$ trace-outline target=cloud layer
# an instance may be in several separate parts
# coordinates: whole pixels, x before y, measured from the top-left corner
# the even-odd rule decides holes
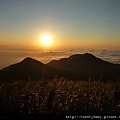
[[[32,49],[16,48],[17,49],[6,48],[2,49],[4,48],[0,49],[0,69],[2,69],[4,67],[8,66],[8,65],[16,63],[22,60],[27,57],[31,57],[40,61],[44,63],[48,63],[49,61],[62,58],[67,57],[68,57],[73,54],[83,54],[87,52],[88,52],[104,60],[114,63],[120,64],[120,50],[100,50],[84,49],[77,48],[75,49],[67,49],[52,51],[45,51]]]

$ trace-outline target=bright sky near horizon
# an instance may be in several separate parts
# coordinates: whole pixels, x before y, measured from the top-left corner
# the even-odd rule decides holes
[[[45,46],[41,44],[40,39],[43,34],[47,34],[51,37],[52,44],[50,47],[54,48],[61,47],[79,47],[83,48],[88,47],[94,48],[95,47],[100,48],[98,47],[107,48],[119,48],[120,44],[120,0],[0,0],[0,46],[8,46],[6,45],[13,46],[26,47],[28,46],[45,47]]]

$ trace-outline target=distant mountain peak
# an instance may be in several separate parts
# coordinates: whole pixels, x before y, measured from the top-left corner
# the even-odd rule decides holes
[[[22,60],[22,62],[26,61],[30,61],[33,60],[31,61],[36,60],[30,57],[26,57],[26,58]]]
[[[27,57],[20,62],[21,63],[29,63],[27,64],[39,63],[43,64],[43,63],[30,57]]]
[[[0,80],[28,80],[30,78],[32,80],[40,80],[41,78],[44,79],[42,78],[48,79],[52,79],[56,77],[56,76],[59,77],[64,77],[69,79],[73,78],[74,79],[77,77],[74,77],[75,75],[68,71],[62,70],[57,69],[49,66],[39,61],[29,57],[26,58],[20,62],[16,63],[4,68],[1,70],[0,71]]]
[[[80,79],[87,80],[90,78],[95,79],[93,80],[106,79],[116,79],[120,78],[120,66],[118,65],[113,64],[103,60],[89,53],[84,53],[86,54],[74,54],[67,58],[63,58],[59,60],[55,60],[48,63],[49,64],[44,64],[41,62],[30,57],[26,57],[25,59],[20,62],[9,66],[0,70],[0,80],[28,80],[28,76],[30,76],[31,80],[38,80],[42,78],[43,77],[46,79],[50,79],[55,77],[56,76],[65,77],[69,79]]]
[[[85,56],[95,56],[93,54],[86,52],[88,53],[82,54]]]
[[[82,55],[83,57],[90,58],[95,58],[99,59],[97,57],[90,53],[86,53]]]
[[[95,57],[95,56],[89,53],[84,53],[86,54],[75,54],[70,56],[69,58],[73,58],[82,57]]]

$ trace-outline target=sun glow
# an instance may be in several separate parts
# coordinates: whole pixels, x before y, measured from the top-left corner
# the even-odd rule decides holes
[[[46,34],[44,34],[43,36],[42,34],[41,41],[42,45],[46,46],[50,46],[51,44],[51,39],[50,35]]]

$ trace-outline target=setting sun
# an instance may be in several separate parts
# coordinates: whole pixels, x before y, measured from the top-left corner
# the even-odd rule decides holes
[[[41,39],[42,45],[46,46],[50,46],[51,44],[51,39],[50,35],[46,34],[42,35]]]

